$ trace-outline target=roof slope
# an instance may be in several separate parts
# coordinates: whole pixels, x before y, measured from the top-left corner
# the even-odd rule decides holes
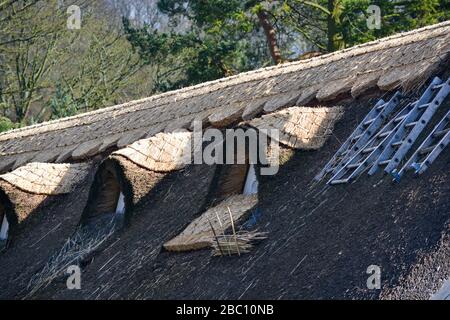
[[[226,258],[212,257],[210,249],[177,254],[161,251],[162,245],[184,230],[202,209],[211,174],[206,166],[189,166],[186,174],[180,171],[161,183],[165,186],[137,206],[135,218],[126,231],[112,239],[110,244],[83,270],[82,290],[66,290],[64,281],[55,282],[37,294],[33,298],[70,298],[85,299],[132,298],[163,299],[210,299],[377,298],[387,295],[394,288],[409,290],[403,281],[420,263],[421,257],[429,257],[421,278],[432,280],[420,282],[421,298],[426,298],[426,293],[435,290],[440,280],[450,276],[446,261],[439,256],[441,241],[450,221],[450,173],[447,169],[450,161],[450,149],[445,150],[432,166],[418,180],[407,174],[397,186],[390,183],[391,177],[375,176],[357,181],[353,184],[323,189],[322,185],[307,189],[308,184],[364,116],[375,102],[366,98],[343,106],[347,109],[342,120],[337,123],[332,136],[320,151],[299,151],[281,167],[277,175],[260,178],[258,206],[260,214],[255,227],[267,233],[267,238],[255,246],[248,254]],[[366,286],[368,265],[380,265],[382,272],[382,290],[368,290]],[[441,270],[436,277],[431,266],[439,266]],[[198,181],[198,188],[192,188],[192,181]],[[448,110],[450,101],[443,106]],[[443,248],[448,247],[448,242],[443,244]]]
[[[11,131],[0,135],[0,171],[6,171],[32,161],[49,162],[81,159],[90,157],[113,146],[122,147],[142,138],[151,136],[163,130],[170,131],[179,128],[189,128],[194,118],[220,127],[243,118],[248,120],[262,112],[271,112],[281,107],[306,104],[316,97],[321,102],[333,99],[341,94],[351,92],[353,96],[357,96],[369,88],[377,87],[383,90],[389,90],[400,85],[409,88],[427,77],[443,61],[448,57],[450,49],[450,21],[386,38],[334,53],[317,57],[311,59],[258,70],[116,106],[76,116]]]

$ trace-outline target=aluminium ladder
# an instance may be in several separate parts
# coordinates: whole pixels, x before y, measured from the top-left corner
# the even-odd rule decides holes
[[[390,100],[386,102],[382,99],[380,99],[369,113],[368,113],[349,137],[341,146],[332,158],[321,171],[318,175],[315,176],[314,180],[319,181],[329,173],[334,173],[344,166],[346,162],[368,142],[382,125],[384,121],[390,113],[392,113],[398,104],[401,97],[400,92],[396,92]]]
[[[405,118],[402,126],[400,126],[372,167],[369,171],[369,175],[373,174],[382,166],[386,166],[384,170],[387,173],[391,173],[400,163],[429,122],[450,91],[449,80],[445,82],[436,77],[429,86],[421,97],[415,104],[414,108]]]
[[[374,137],[339,170],[334,175],[328,182],[328,184],[333,184],[349,183],[355,179],[370,166],[369,174],[374,174],[381,165],[385,165],[390,163],[392,159],[388,159],[397,148],[401,147],[404,143],[418,138],[411,135],[412,131],[418,123],[426,125],[434,113],[447,95],[447,84],[442,82],[439,78],[435,78],[419,100],[411,104],[409,104],[394,117],[389,123],[384,126],[378,134]],[[403,137],[405,137],[412,140],[407,140]],[[435,90],[440,90],[437,94]],[[437,156],[435,151],[433,155]]]
[[[357,153],[339,170],[334,175],[327,183],[332,185],[346,183],[350,182],[357,178],[363,171],[367,169],[382,152],[386,147],[389,142],[390,142],[396,131],[403,123],[405,118],[412,110],[414,104],[409,103],[399,112]]]
[[[424,172],[439,155],[450,142],[450,109],[442,120],[436,125],[432,131],[402,168],[398,171],[393,171],[392,173],[396,181],[399,181],[404,172],[414,169],[416,174],[420,174]]]

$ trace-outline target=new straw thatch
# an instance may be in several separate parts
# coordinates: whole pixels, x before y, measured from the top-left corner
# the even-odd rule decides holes
[[[64,119],[15,130],[0,135],[0,172],[17,167],[34,160],[54,162],[88,158],[112,147],[123,147],[140,139],[152,136],[161,131],[172,131],[178,128],[191,128],[193,120],[201,120],[205,125],[210,124],[221,127],[257,116],[263,112],[272,112],[280,108],[307,104],[313,101],[328,101],[351,94],[356,97],[371,89],[391,90],[398,87],[409,89],[416,88],[427,79],[430,74],[446,63],[450,49],[450,21],[397,35],[333,53],[304,60],[258,70],[210,82],[100,110]]]
[[[257,195],[234,195],[208,210],[195,220],[180,234],[164,244],[164,248],[170,251],[186,251],[204,248],[212,245],[215,240],[214,232],[217,235],[222,235],[227,229],[231,227],[231,221],[230,213],[235,224],[242,216],[256,205],[258,201]]]
[[[250,125],[258,129],[268,130],[267,134],[273,138],[270,130],[277,129],[279,133],[278,141],[289,147],[297,149],[316,150],[321,148],[331,134],[335,124],[341,117],[343,113],[343,108],[339,107],[317,107],[313,108],[303,107],[292,107],[257,118],[249,122]]]
[[[168,172],[180,169],[191,162],[191,143],[192,133],[188,132],[175,132],[173,133],[159,133],[148,139],[143,139],[136,142],[127,147],[114,152],[113,155],[119,155],[124,157],[138,165],[149,170],[160,172]]]

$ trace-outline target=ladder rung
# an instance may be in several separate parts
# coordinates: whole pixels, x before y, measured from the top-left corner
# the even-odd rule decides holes
[[[378,146],[373,146],[375,147],[370,147],[363,150],[362,153],[368,153],[373,152],[376,148],[377,150]]]
[[[392,147],[396,147],[402,145],[403,143],[403,141],[398,141],[391,144]]]
[[[362,163],[356,163],[354,164],[349,164],[345,167],[348,169],[351,169],[359,167]]]
[[[333,167],[328,169],[326,171],[327,174],[335,170],[336,167]]]
[[[339,180],[334,180],[329,183],[332,185],[346,183],[348,182],[348,179],[341,179]]]
[[[378,138],[384,138],[390,134],[390,132],[391,134],[393,130],[385,132],[383,132],[378,134],[377,137]]]
[[[409,128],[407,127],[414,127],[417,123],[418,125],[418,121],[414,121],[416,122],[412,122],[405,125],[405,127]]]
[[[401,116],[395,119],[394,122],[395,123],[396,123],[400,122],[408,116],[408,114]]]
[[[423,104],[418,107],[419,110],[426,108],[431,104],[429,103],[425,103],[427,104]]]
[[[368,126],[372,124],[375,120],[375,118],[374,118],[370,120],[369,120],[365,122],[364,121],[364,126]]]
[[[438,85],[433,86],[432,89],[433,90],[439,89],[443,87],[445,85],[445,81],[444,83],[442,83]]]
[[[433,138],[438,138],[443,136],[449,132],[450,130],[450,128],[446,129],[443,130],[439,131],[438,131],[433,134]]]
[[[376,110],[380,110],[384,108],[386,105],[386,103],[383,103],[383,104],[377,107]]]
[[[427,154],[431,152],[437,145],[435,145],[425,148],[421,149],[419,152],[420,155]]]
[[[389,160],[386,160],[379,162],[379,165],[387,165],[391,160],[392,159],[387,159]]]

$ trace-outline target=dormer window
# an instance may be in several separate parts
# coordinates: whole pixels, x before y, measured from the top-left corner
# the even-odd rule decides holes
[[[1,223],[0,232],[0,241],[6,241],[8,237],[9,225],[3,206],[0,203],[0,219]]]
[[[115,210],[116,215],[123,216],[125,212],[125,198],[123,193],[121,192],[120,192],[117,204],[116,211]]]
[[[257,194],[258,192],[258,182],[256,174],[255,165],[251,164],[248,169],[244,187],[243,192],[244,195],[250,195]]]
[[[98,222],[117,218],[122,221],[126,211],[125,196],[121,187],[117,173],[114,167],[111,163],[106,163],[105,165],[100,167],[96,175],[91,191],[88,202],[83,215],[83,223],[85,224],[97,221]]]

